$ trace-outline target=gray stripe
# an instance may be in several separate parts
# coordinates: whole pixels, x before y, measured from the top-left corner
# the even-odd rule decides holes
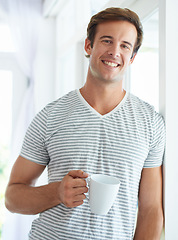
[[[77,90],[69,93],[63,97],[47,105],[35,118],[31,124],[26,134],[22,148],[21,155],[26,158],[39,164],[48,165],[49,177],[49,182],[60,181],[71,169],[82,169],[90,174],[95,173],[102,173],[119,177],[121,181],[120,189],[115,202],[109,213],[105,216],[97,216],[90,213],[89,205],[86,199],[83,205],[73,209],[66,208],[63,204],[59,205],[40,214],[40,218],[34,221],[30,235],[30,239],[55,239],[107,239],[130,240],[133,236],[137,203],[137,198],[140,178],[143,167],[150,168],[162,165],[162,157],[164,149],[165,136],[164,123],[162,117],[155,111],[153,107],[131,94],[127,94],[120,105],[107,115],[103,116],[98,113],[88,105]]]

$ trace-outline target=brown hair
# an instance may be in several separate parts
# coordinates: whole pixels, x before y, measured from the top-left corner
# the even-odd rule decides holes
[[[132,56],[136,53],[140,47],[142,43],[143,37],[143,30],[142,25],[138,16],[136,13],[126,8],[118,8],[110,7],[112,8],[108,8],[92,16],[92,17],[88,25],[87,32],[87,37],[91,42],[91,47],[93,47],[94,40],[96,32],[97,25],[104,22],[113,21],[127,21],[131,23],[136,27],[137,33],[137,40],[134,47],[133,54]]]

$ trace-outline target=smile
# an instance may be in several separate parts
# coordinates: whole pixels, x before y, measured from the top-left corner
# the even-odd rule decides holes
[[[103,63],[107,65],[113,67],[117,67],[121,65],[119,64],[108,61],[102,60]]]

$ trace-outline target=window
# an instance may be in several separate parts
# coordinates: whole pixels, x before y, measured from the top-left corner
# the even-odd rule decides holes
[[[7,183],[8,175],[8,165],[10,157],[10,144],[11,140],[12,120],[12,93],[13,85],[12,87],[13,81],[12,83],[13,75],[11,69],[8,69],[7,57],[10,52],[14,52],[15,48],[13,45],[11,38],[9,29],[7,25],[1,22],[0,27],[0,36],[1,34],[0,43],[0,108],[1,110],[0,125],[0,178],[1,185],[0,192],[0,237],[1,239],[2,228],[5,217],[4,194]]]
[[[26,78],[22,73],[15,59],[15,48],[13,44],[8,25],[4,23],[0,23],[0,37],[1,35],[0,42],[0,107],[1,111],[0,124],[0,181],[1,185],[0,190],[0,240],[1,238],[3,224],[6,218],[4,202],[4,194],[5,190],[8,180],[11,166],[10,162],[11,140],[13,130],[13,126],[15,126],[19,110],[19,106],[21,103],[23,94],[26,87]]]
[[[143,22],[144,37],[142,46],[137,55],[131,67],[130,91],[145,101],[149,103],[154,106],[157,111],[159,110],[159,48],[159,44],[158,35],[159,37],[158,11],[154,12],[147,20]]]
[[[0,179],[1,184],[0,193],[0,235],[1,237],[2,226],[5,219],[5,207],[3,203],[4,203],[4,196],[5,188],[7,184],[8,172],[8,166],[10,155],[11,130],[12,124],[12,73],[13,72],[9,71],[0,70],[0,107],[1,111],[0,126]]]
[[[0,40],[0,52],[15,52],[15,47],[12,40],[9,28],[7,24],[1,23],[0,24],[0,31],[1,35]]]

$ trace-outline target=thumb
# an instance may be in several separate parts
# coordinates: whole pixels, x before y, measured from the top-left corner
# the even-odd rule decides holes
[[[81,170],[72,170],[67,174],[70,176],[74,178],[87,178],[89,175],[85,172]]]

